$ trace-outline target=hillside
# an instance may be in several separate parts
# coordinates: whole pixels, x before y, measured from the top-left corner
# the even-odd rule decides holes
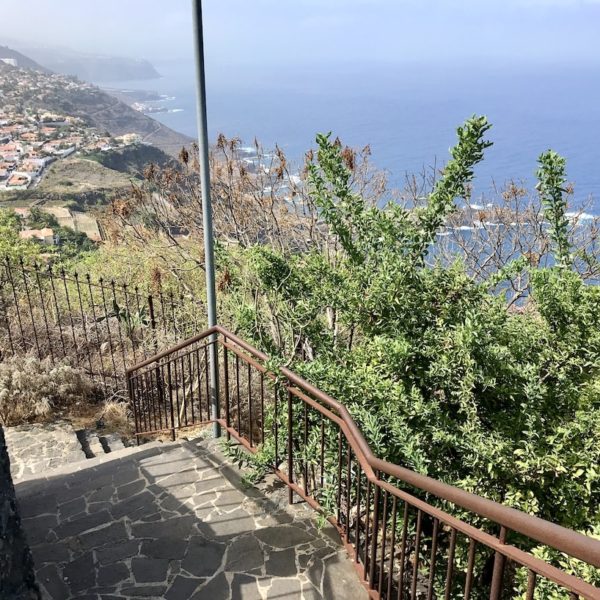
[[[41,47],[22,47],[23,52],[54,72],[77,77],[86,81],[96,82],[138,80],[159,78],[160,75],[149,61],[141,59],[135,59],[126,57],[101,55],[78,52],[73,49]]]
[[[36,110],[51,111],[81,118],[89,126],[116,136],[128,133],[137,133],[143,142],[155,146],[173,157],[177,157],[182,147],[193,142],[192,138],[179,133],[165,126],[148,116],[135,110],[122,101],[108,94],[96,86],[63,76],[54,75],[25,56],[2,46],[2,52],[9,58],[16,58],[18,65],[27,64],[24,68],[40,71],[38,78],[63,77],[65,83],[50,93],[35,94],[24,88],[22,101],[25,106]],[[0,62],[0,75],[4,72],[9,73],[14,67]]]
[[[43,196],[49,194],[56,196],[74,195],[81,196],[92,191],[109,191],[114,192],[128,189],[131,185],[129,176],[106,167],[94,161],[82,158],[70,158],[55,163],[49,167],[47,174],[37,189],[38,195]]]
[[[49,74],[53,71],[38,63],[21,53],[6,46],[0,45],[0,59],[13,59],[17,61],[17,68],[31,69],[44,73]]]
[[[4,192],[0,199],[4,202],[19,201],[21,205],[26,205],[33,200],[50,200],[56,202],[72,202],[83,208],[87,205],[104,204],[111,199],[128,190],[131,186],[131,176],[106,167],[96,161],[83,158],[68,158],[54,163],[48,168],[44,178],[37,187],[13,192]]]
[[[146,166],[151,163],[157,165],[162,168],[176,162],[170,156],[156,147],[143,144],[138,144],[118,149],[110,151],[100,152],[87,155],[86,158],[96,161],[105,167],[122,173],[126,173],[137,178],[142,176]]]
[[[132,132],[140,135],[143,142],[155,146],[170,155],[176,157],[183,146],[191,143],[193,139],[169,128],[148,116],[133,109],[123,102],[94,86],[83,86],[65,90],[61,95],[48,95],[43,98],[43,105],[49,110],[67,114],[81,118],[89,125],[116,136]]]

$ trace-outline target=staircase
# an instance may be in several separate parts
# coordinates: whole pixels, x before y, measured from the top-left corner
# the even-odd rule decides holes
[[[236,466],[220,450],[217,441],[199,439],[148,443],[86,458],[76,433],[65,424],[39,431],[47,439],[46,450],[56,439],[72,461],[36,474],[25,474],[14,484],[25,533],[31,549],[42,600],[144,598],[148,600],[258,600],[292,598],[303,600],[367,600],[368,596],[341,546],[337,531],[331,526],[318,527],[312,510],[304,504],[288,506],[286,488],[272,475],[259,487],[248,487]],[[38,449],[35,469],[59,458],[57,449],[52,460]],[[96,440],[86,435],[91,452],[105,447],[101,436]],[[31,430],[18,428],[23,437]]]
[[[53,423],[24,425],[6,428],[4,432],[11,465],[11,472],[14,484],[34,478],[56,468],[80,463],[83,468],[86,460],[125,448],[124,442],[118,435],[110,433],[104,434],[97,431],[85,429],[76,431],[68,421],[59,421]]]

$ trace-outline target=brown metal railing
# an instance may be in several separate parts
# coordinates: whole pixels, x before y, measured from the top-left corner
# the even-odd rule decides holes
[[[268,357],[222,327],[214,327],[128,369],[128,385],[138,435],[167,430],[175,437],[178,429],[209,422],[209,390],[207,378],[208,350],[211,343],[218,344],[221,424],[227,434],[253,453],[259,452],[288,488],[290,503],[296,495],[324,514],[336,526],[360,576],[371,597],[388,599],[477,598],[577,598],[600,599],[600,589],[572,572],[535,556],[533,548],[546,548],[576,562],[600,577],[600,541],[459,489],[375,457],[346,407],[286,368],[275,373],[267,368]]]

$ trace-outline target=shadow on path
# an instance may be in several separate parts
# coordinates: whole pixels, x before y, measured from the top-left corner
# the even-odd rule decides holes
[[[45,599],[62,600],[69,598],[102,599],[148,598],[172,600],[268,599],[362,599],[367,597],[333,527],[316,528],[314,512],[304,504],[287,505],[287,490],[272,476],[260,488],[243,486],[239,470],[226,460],[214,442],[196,440],[143,446],[110,454],[55,470],[40,478],[21,482],[15,485],[25,531],[32,550],[38,580]]]

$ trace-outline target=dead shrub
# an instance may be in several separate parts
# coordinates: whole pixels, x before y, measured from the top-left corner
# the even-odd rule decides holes
[[[132,429],[129,417],[129,408],[127,402],[108,401],[105,402],[99,415],[99,419],[102,420],[105,428],[111,431],[117,432],[121,434],[132,434]]]
[[[0,425],[9,426],[35,420],[44,420],[64,414],[93,397],[95,390],[92,381],[81,371],[63,363],[55,365],[48,359],[40,360],[32,355],[22,357],[9,357],[0,364]]]

